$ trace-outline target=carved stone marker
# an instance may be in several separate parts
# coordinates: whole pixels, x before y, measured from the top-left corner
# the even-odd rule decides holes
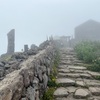
[[[28,45],[24,45],[24,52],[27,52],[28,50]]]
[[[11,54],[14,53],[15,49],[15,29],[12,29],[7,35],[8,39],[8,43],[7,54]]]

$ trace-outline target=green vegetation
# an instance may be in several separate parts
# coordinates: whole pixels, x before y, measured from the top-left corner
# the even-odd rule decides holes
[[[82,42],[78,44],[75,46],[75,50],[77,54],[77,57],[81,60],[82,60],[86,63],[90,64],[92,65],[87,67],[89,70],[96,71],[100,72],[100,42],[92,42],[84,41],[86,42]]]
[[[53,95],[54,92],[57,87],[59,86],[56,82],[57,70],[57,66],[58,68],[60,58],[59,51],[57,50],[54,57],[52,67],[52,72],[49,78],[51,79],[48,81],[48,88],[46,92],[44,94],[42,100],[54,100]]]
[[[55,88],[49,88],[44,94],[42,100],[53,100],[53,94],[55,90]]]

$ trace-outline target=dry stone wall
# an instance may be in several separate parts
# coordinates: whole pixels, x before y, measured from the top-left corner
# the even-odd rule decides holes
[[[27,60],[25,57],[24,60],[22,62],[21,61],[17,67],[18,69],[15,70],[10,73],[9,72],[1,82],[0,80],[0,100],[40,100],[40,98],[43,94],[47,87],[47,85],[49,77],[52,67],[53,58],[55,53],[55,49],[53,48],[54,47],[49,45],[44,48],[46,49],[39,50],[37,54],[29,56],[28,57]],[[26,57],[27,57],[27,56],[23,56]]]

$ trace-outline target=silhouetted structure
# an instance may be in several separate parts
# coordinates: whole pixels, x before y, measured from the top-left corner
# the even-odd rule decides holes
[[[11,54],[14,53],[15,47],[15,29],[12,29],[7,35],[8,39],[8,43],[7,54]]]
[[[28,45],[24,45],[24,52],[27,52],[28,50]]]
[[[75,28],[75,41],[77,42],[86,40],[93,41],[100,41],[100,23],[93,20],[88,20],[88,21],[80,25]]]

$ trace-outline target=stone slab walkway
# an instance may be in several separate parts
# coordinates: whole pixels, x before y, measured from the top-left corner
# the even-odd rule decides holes
[[[60,50],[61,55],[61,59],[60,64],[58,68],[58,75],[56,81],[59,85],[60,83],[60,87],[55,90],[54,94],[54,98],[56,98],[53,100],[100,100],[100,81],[95,79],[95,77],[96,77],[100,76],[100,73],[89,71],[85,68],[87,67],[81,66],[83,65],[81,61],[79,61],[76,57],[76,55],[72,49],[71,49],[64,48]]]

